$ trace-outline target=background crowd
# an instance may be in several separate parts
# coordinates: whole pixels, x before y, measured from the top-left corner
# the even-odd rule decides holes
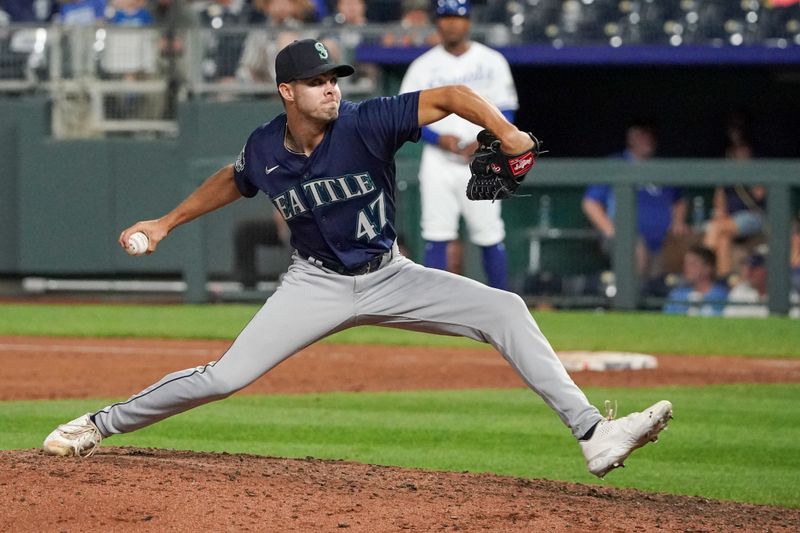
[[[296,38],[318,37],[340,61],[354,62],[349,56],[364,34],[341,32],[343,28],[362,28],[370,24],[395,24],[379,36],[379,43],[388,47],[443,45],[450,54],[456,48],[443,41],[434,3],[428,0],[377,1],[341,0],[0,0],[0,24],[46,22],[70,26],[102,26],[124,28],[163,27],[224,29],[246,27],[249,31],[217,34],[213,41],[215,61],[203,63],[206,75],[219,83],[273,84],[274,53]],[[682,188],[645,183],[636,191],[638,236],[636,262],[642,294],[666,299],[663,311],[669,313],[734,316],[767,314],[766,269],[768,261],[765,187],[761,186],[716,187],[708,205]],[[531,40],[537,40],[530,27],[551,38],[579,31],[591,39],[595,31],[618,31],[591,18],[626,13],[622,2],[582,2],[538,0],[523,2],[472,0],[467,18],[474,23],[517,23],[525,19]],[[163,39],[149,53],[129,54],[133,41],[117,41],[118,54],[111,39],[102,64],[107,75],[133,80],[145,78],[158,68],[148,57],[182,52],[181,39]],[[610,261],[614,244],[616,207],[612,184],[588,186],[580,204],[589,226],[596,229],[600,252]],[[640,117],[631,119],[618,153],[609,156],[634,163],[658,158],[659,124]],[[237,232],[238,273],[248,287],[255,284],[254,246],[262,245],[288,246],[285,238],[279,238],[279,222],[269,221],[269,238],[252,224]],[[792,26],[798,2],[748,2],[762,23],[757,33],[763,38],[800,32],[800,22]],[[746,115],[732,113],[719,128],[727,146],[720,156],[739,161],[757,157]],[[429,250],[438,245],[435,266],[456,271],[463,269],[463,249],[451,231],[440,237],[426,237]],[[493,285],[506,287],[504,266],[503,228],[480,246],[499,250],[500,261],[483,261]],[[648,17],[664,22],[671,10],[686,9],[687,2],[645,2],[635,11],[646,34]],[[712,37],[711,20],[722,20],[742,2],[694,2]],[[793,291],[800,292],[800,222],[793,220],[791,260]],[[464,151],[460,139],[430,135],[425,141],[444,151]],[[377,66],[362,63],[352,81],[375,79]],[[81,40],[69,43],[80,57]],[[442,140],[457,143],[448,148]],[[468,32],[461,37],[469,43]],[[141,50],[143,41],[134,44]]]

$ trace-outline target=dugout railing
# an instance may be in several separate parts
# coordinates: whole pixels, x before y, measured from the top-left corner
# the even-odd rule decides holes
[[[572,185],[582,187],[592,183],[613,183],[616,200],[616,226],[615,245],[612,252],[612,265],[616,287],[612,305],[615,309],[630,310],[637,309],[641,303],[636,269],[634,248],[637,235],[636,189],[638,185],[648,184],[711,188],[726,185],[765,185],[767,189],[767,215],[769,256],[768,263],[768,306],[771,314],[787,314],[790,306],[790,246],[792,211],[792,191],[800,187],[800,164],[794,160],[762,160],[743,162],[709,159],[663,159],[631,164],[625,161],[573,160],[560,159],[540,162],[523,190],[534,194],[537,187]]]
[[[792,191],[800,187],[800,165],[794,160],[764,160],[747,162],[701,159],[681,159],[643,162],[635,165],[625,162],[590,159],[561,159],[540,162],[519,192],[531,196],[510,201],[527,203],[531,215],[536,212],[536,204],[542,193],[552,187],[570,186],[583,188],[591,183],[612,183],[616,197],[616,236],[611,259],[616,291],[609,299],[613,308],[619,310],[637,310],[643,304],[635,264],[635,244],[637,237],[636,187],[641,184],[672,185],[713,188],[722,185],[747,185],[764,184],[767,189],[767,214],[769,255],[768,264],[768,306],[770,314],[787,315],[790,307],[790,242],[792,211]],[[210,299],[205,287],[208,280],[206,249],[203,245],[205,224],[196,224],[190,229],[193,254],[186,260],[184,273],[187,284],[186,299],[192,302],[204,302]],[[525,227],[509,228],[509,233],[526,231]],[[405,220],[405,225],[416,229],[416,221]],[[400,196],[409,188],[399,186]],[[535,224],[536,216],[531,216],[531,225]],[[405,219],[410,214],[406,208]]]

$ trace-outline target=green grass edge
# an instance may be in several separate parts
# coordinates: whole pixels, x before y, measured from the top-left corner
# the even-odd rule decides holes
[[[764,319],[733,319],[675,316],[652,313],[558,311],[532,313],[541,328],[556,350],[613,350],[660,354],[693,355],[732,355],[756,357],[800,358],[800,321],[783,317],[771,317]],[[249,321],[260,307],[255,305],[233,304],[198,305],[114,305],[94,304],[68,305],[7,303],[0,305],[0,335],[92,337],[118,338],[123,337],[189,339],[233,339]],[[359,344],[410,345],[440,347],[483,346],[468,339],[433,335],[379,327],[358,327],[331,336],[323,342]]]

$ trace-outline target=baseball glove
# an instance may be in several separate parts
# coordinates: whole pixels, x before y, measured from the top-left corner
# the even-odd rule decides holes
[[[540,152],[541,143],[534,135],[528,132],[534,144],[532,148],[520,154],[510,155],[503,153],[500,148],[500,142],[491,131],[484,129],[477,136],[479,147],[473,155],[473,159],[470,164],[471,176],[467,186],[466,195],[469,200],[493,200],[510,198],[516,196],[515,192],[526,175],[533,167]]]

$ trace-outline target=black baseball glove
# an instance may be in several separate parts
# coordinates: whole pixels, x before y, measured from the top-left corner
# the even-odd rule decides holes
[[[473,155],[473,159],[470,164],[471,176],[467,186],[466,195],[469,200],[493,200],[511,198],[528,172],[532,169],[540,152],[541,143],[532,133],[527,133],[533,141],[533,147],[522,153],[514,155],[509,155],[502,152],[500,148],[500,142],[491,131],[484,129],[477,136],[479,147]]]

